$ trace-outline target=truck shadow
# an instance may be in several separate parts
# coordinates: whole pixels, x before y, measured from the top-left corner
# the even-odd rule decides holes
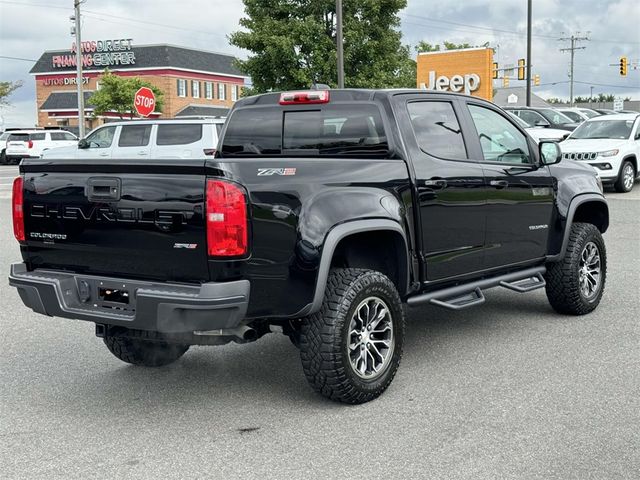
[[[66,404],[76,409],[79,401],[90,409],[95,407],[105,414],[112,410],[139,411],[143,413],[153,411],[155,415],[175,415],[177,406],[181,412],[215,410],[219,408],[234,415],[247,409],[300,407],[325,410],[344,407],[321,398],[309,387],[303,374],[297,349],[282,335],[275,334],[266,336],[254,343],[243,345],[230,344],[222,347],[193,347],[175,364],[158,369],[129,366],[121,363],[110,355],[102,345],[95,347],[100,349],[98,367],[103,367],[89,377],[81,377],[83,385],[68,392],[82,391],[82,397],[70,399]],[[455,312],[429,306],[408,309],[404,359],[398,374],[400,380],[404,374],[412,376],[424,374],[429,371],[431,362],[437,361],[434,352],[465,348],[465,343],[480,340],[503,330],[514,331],[538,318],[554,316],[543,294],[520,296],[509,293],[489,293],[486,304],[467,311]],[[418,371],[404,372],[408,367]]]

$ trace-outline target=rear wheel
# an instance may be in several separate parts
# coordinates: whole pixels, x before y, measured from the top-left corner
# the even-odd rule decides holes
[[[115,335],[116,336],[104,336],[104,343],[113,355],[124,362],[139,366],[156,367],[167,365],[176,361],[188,350],[189,345],[173,344],[169,343]]]
[[[625,160],[622,164],[618,178],[614,185],[617,192],[624,193],[630,192],[633,189],[636,175],[635,168],[632,162]]]
[[[592,312],[598,305],[604,292],[607,268],[606,259],[606,251],[604,241],[599,231],[594,225],[585,223],[576,223],[572,225],[567,250],[562,261],[548,265],[545,276],[546,284],[546,293],[551,306],[560,313],[576,315],[581,315]]]
[[[367,402],[380,396],[391,383],[399,366],[403,347],[405,324],[401,300],[393,283],[384,275],[376,271],[360,269],[333,269],[329,275],[323,304],[320,311],[304,319],[300,334],[300,347],[303,369],[308,381],[317,392],[332,400],[354,404]]]

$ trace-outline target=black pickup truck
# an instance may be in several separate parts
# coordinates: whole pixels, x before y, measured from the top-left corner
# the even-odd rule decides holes
[[[136,365],[159,366],[178,360],[191,346],[253,341],[272,331],[284,332],[300,350],[303,370],[311,385],[325,397],[349,403],[363,403],[379,396],[390,384],[399,366],[405,333],[404,305],[430,304],[457,310],[483,303],[485,289],[501,286],[522,293],[544,288],[552,307],[559,313],[579,315],[593,311],[601,300],[606,278],[606,251],[601,234],[608,229],[609,215],[599,179],[590,167],[562,159],[557,143],[535,143],[505,112],[489,102],[470,96],[412,90],[346,90],[273,93],[238,100],[224,128],[216,156],[200,159],[24,160],[14,184],[13,221],[24,262],[12,265],[9,280],[27,306],[41,314],[95,322],[97,334],[117,358]]]

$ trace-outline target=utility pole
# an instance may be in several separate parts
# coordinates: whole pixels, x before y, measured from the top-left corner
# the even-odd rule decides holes
[[[526,71],[526,106],[531,106],[531,60],[532,26],[532,0],[528,0],[527,15],[527,48]]]
[[[336,36],[337,48],[337,52],[338,88],[344,88],[344,71],[343,48],[343,30],[342,7],[342,0],[336,0],[336,17],[337,29]]]
[[[561,49],[559,50],[562,52],[570,51],[570,75],[569,73],[570,81],[570,106],[573,107],[574,105],[573,97],[574,85],[574,60],[575,50],[583,49],[587,48],[583,46],[581,47],[576,46],[577,42],[583,41],[587,41],[590,39],[586,36],[578,36],[579,33],[573,34],[569,37],[560,38],[559,41],[570,41],[570,47]]]
[[[76,47],[77,94],[78,114],[79,138],[84,138],[85,134],[84,101],[82,75],[82,47],[81,24],[81,17],[80,6],[83,0],[74,0],[74,7]]]
[[[590,94],[589,103],[589,107],[592,108],[593,96],[593,94],[594,86],[590,86]]]

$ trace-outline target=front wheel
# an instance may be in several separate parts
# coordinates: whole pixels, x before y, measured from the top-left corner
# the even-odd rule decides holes
[[[394,284],[384,275],[378,272],[364,269],[336,269],[331,270],[327,283],[324,300],[320,311],[303,320],[300,335],[300,348],[303,370],[308,381],[317,392],[332,400],[353,404],[365,403],[380,396],[392,382],[401,360],[405,329],[405,320],[400,298]]]
[[[179,359],[188,349],[190,345],[173,344],[162,342],[129,337],[127,336],[114,335],[114,336],[104,336],[104,342],[110,352],[116,357],[124,362],[135,365],[151,367],[158,367],[170,364]]]
[[[633,188],[635,180],[636,173],[633,165],[629,160],[625,160],[622,164],[618,178],[614,185],[616,191],[621,193],[625,193],[630,192]]]
[[[547,265],[547,271],[545,275],[546,285],[546,294],[551,305],[558,313],[577,315],[587,314],[594,310],[600,302],[604,291],[607,269],[605,244],[600,232],[594,225],[585,223],[574,223],[571,227],[568,245],[563,259],[559,262]]]

